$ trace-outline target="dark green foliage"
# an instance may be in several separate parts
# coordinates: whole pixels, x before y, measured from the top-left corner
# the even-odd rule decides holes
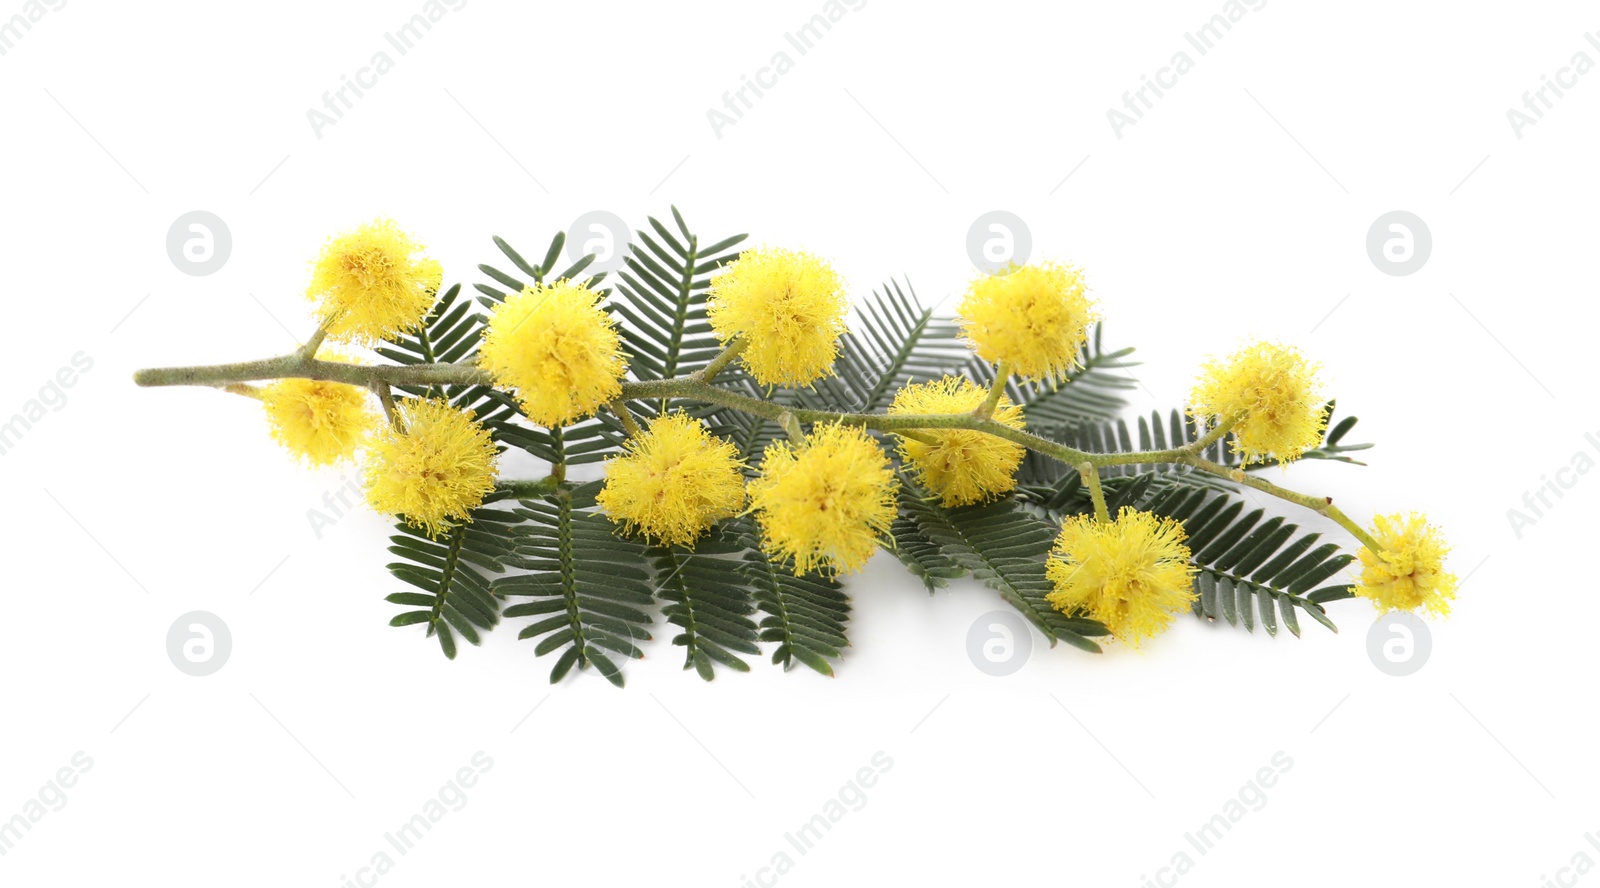
[[[463,525],[433,539],[401,523],[392,539],[390,572],[415,588],[387,596],[407,609],[390,621],[396,626],[423,625],[451,658],[459,636],[474,644],[503,617],[524,620],[518,638],[533,640],[535,656],[554,655],[551,682],[588,666],[620,688],[624,658],[641,658],[658,610],[685,654],[684,667],[711,681],[721,667],[744,673],[767,644],[772,661],[788,670],[799,664],[830,677],[849,646],[850,597],[836,580],[815,573],[800,576],[762,551],[753,517],[726,519],[690,548],[659,546],[625,536],[596,506],[602,482],[567,482],[567,469],[612,458],[625,440],[619,419],[608,411],[561,428],[528,424],[511,395],[482,385],[399,386],[399,397],[441,397],[476,414],[501,445],[523,450],[552,466],[542,493],[512,502],[499,490]],[[1262,509],[1247,509],[1238,485],[1188,467],[1157,463],[1105,468],[1100,475],[1110,511],[1129,506],[1181,521],[1197,567],[1193,613],[1207,620],[1298,633],[1303,615],[1334,629],[1323,605],[1354,594],[1339,577],[1354,557]],[[1017,491],[987,504],[947,509],[905,474],[886,546],[932,592],[968,575],[998,593],[1051,641],[1098,653],[1106,626],[1050,607],[1046,565],[1063,517],[1091,512],[1090,494],[1074,468],[1030,452],[1019,471]],[[714,381],[723,388],[791,407],[856,413],[882,413],[902,386],[955,373],[989,385],[993,369],[973,359],[955,321],[922,306],[908,284],[890,281],[859,305],[831,376],[807,390],[763,389],[732,363]],[[722,349],[706,318],[711,275],[738,256],[739,234],[704,246],[674,207],[670,225],[653,218],[641,229],[603,307],[616,318],[633,379],[681,378],[701,370]],[[1202,434],[1179,410],[1122,420],[1132,349],[1105,351],[1099,324],[1080,353],[1080,365],[1060,384],[1008,383],[1007,394],[1025,410],[1029,431],[1093,454],[1168,449],[1192,443]],[[566,237],[558,233],[535,265],[498,237],[493,239],[510,271],[485,264],[477,301],[462,298],[459,284],[440,294],[422,327],[376,350],[403,365],[472,361],[490,309],[527,284],[577,278],[591,267],[593,255],[558,269]],[[785,434],[775,422],[708,403],[632,402],[642,422],[668,409],[687,410],[736,446],[748,473],[756,473],[765,445]],[[1349,454],[1371,446],[1343,444],[1355,417],[1332,423],[1309,457],[1359,464]],[[1227,439],[1206,447],[1203,457],[1231,468],[1240,464]]]
[[[622,447],[623,431],[615,418],[608,413],[566,426],[546,428],[511,422],[502,422],[492,428],[496,438],[505,444],[519,448],[553,465],[578,465],[601,462],[615,454]]]
[[[624,678],[612,655],[639,658],[644,655],[636,643],[650,639],[652,593],[645,545],[616,535],[610,521],[595,511],[594,496],[600,485],[590,484],[567,489],[536,499],[523,500],[516,512],[523,521],[516,529],[514,553],[503,560],[506,564],[529,572],[503,578],[493,583],[496,594],[533,599],[504,609],[505,618],[536,617],[517,636],[522,639],[539,639],[533,652],[539,656],[561,651],[549,677],[552,682],[560,681],[574,665],[593,668],[619,688]]]
[[[530,264],[509,244],[498,236],[493,236],[493,242],[513,265],[514,272],[505,272],[487,264],[480,264],[478,269],[491,278],[497,286],[479,283],[473,286],[481,293],[477,301],[488,309],[506,300],[508,295],[519,292],[526,286],[554,282],[560,280],[574,280],[595,261],[595,254],[586,254],[558,272],[556,268],[566,241],[565,232],[558,232],[553,238],[541,262],[537,265]],[[605,277],[603,273],[587,277],[583,282],[593,288]]]
[[[1089,453],[1109,453],[1167,449],[1187,445],[1198,440],[1205,431],[1188,420],[1183,411],[1174,408],[1164,417],[1158,412],[1138,416],[1132,428],[1125,419],[1082,420],[1062,423],[1029,424],[1029,430],[1044,437]],[[1157,472],[1163,482],[1192,484],[1221,489],[1231,489],[1231,484],[1216,476],[1172,463],[1109,466],[1101,470],[1102,480]],[[1364,465],[1346,454],[1371,448],[1371,444],[1343,445],[1342,440],[1358,421],[1351,415],[1329,427],[1319,445],[1300,457]],[[1030,450],[1017,477],[1024,486],[1055,486],[1066,475],[1076,476],[1076,472],[1060,462]],[[1231,467],[1238,467],[1242,460],[1233,450],[1234,437],[1230,434],[1220,441],[1212,443],[1200,454],[1207,460]],[[1254,463],[1244,468],[1254,471],[1277,463]],[[1332,417],[1336,402],[1330,401],[1325,408],[1328,416]]]
[[[667,621],[683,630],[673,640],[673,644],[685,647],[685,670],[692,667],[704,680],[712,680],[715,662],[744,673],[750,667],[736,654],[759,655],[752,594],[741,571],[744,548],[729,525],[722,525],[697,542],[692,551],[677,547],[652,547],[650,556],[657,580],[658,596],[667,603],[662,612]]]
[[[1144,507],[1154,513],[1182,521],[1189,535],[1188,543],[1197,564],[1195,614],[1212,621],[1220,618],[1254,631],[1256,616],[1269,634],[1276,634],[1279,613],[1283,624],[1297,637],[1300,633],[1296,608],[1336,632],[1321,603],[1350,596],[1347,582],[1321,586],[1334,578],[1355,559],[1332,542],[1319,545],[1320,533],[1305,533],[1282,517],[1267,517],[1264,508],[1245,512],[1245,502],[1229,495],[1196,488],[1172,487],[1153,497]]]
[[[904,513],[912,519],[928,543],[938,546],[944,557],[997,591],[1052,642],[1062,641],[1091,652],[1100,652],[1099,644],[1090,639],[1108,634],[1104,626],[1097,621],[1061,614],[1045,600],[1052,587],[1045,574],[1046,557],[1059,531],[1058,526],[1029,514],[1016,500],[1003,499],[987,504],[946,509],[942,507],[924,491],[914,488],[902,501]],[[910,488],[914,482],[904,481]]]
[[[419,329],[378,346],[373,350],[398,364],[409,365],[470,361],[476,355],[486,318],[469,299],[460,298],[460,285],[456,284],[439,296]],[[473,411],[477,420],[491,428],[517,414],[515,403],[509,395],[483,385],[442,385],[438,386],[397,386],[395,390],[406,396],[443,398],[459,409]]]
[[[914,510],[924,507],[924,503],[912,501],[926,495],[913,484],[902,483],[899,495],[900,510],[890,529],[893,552],[913,575],[920,578],[930,593],[947,586],[949,581],[966,576],[970,572],[925,534],[914,517]]]
[[[840,354],[834,366],[834,375],[818,381],[811,392],[800,392],[800,400],[805,406],[844,412],[881,413],[892,403],[895,392],[906,384],[936,380],[948,374],[959,375],[970,358],[970,351],[953,319],[936,317],[931,308],[922,308],[908,282],[904,288],[892,280],[859,305],[848,333],[840,339]]]
[[[499,621],[500,605],[484,573],[499,573],[511,548],[511,526],[517,518],[506,510],[485,506],[473,511],[470,522],[453,527],[437,540],[401,521],[396,526],[397,534],[391,537],[390,552],[402,560],[387,565],[392,574],[421,591],[399,591],[386,596],[387,601],[412,608],[393,617],[390,626],[427,625],[427,635],[436,636],[447,658],[456,657],[456,632],[473,645],[481,644],[480,630],[488,631]]]
[[[837,581],[814,573],[796,577],[792,570],[768,557],[760,548],[756,532],[747,519],[740,519],[741,531],[739,540],[743,547],[743,573],[753,590],[753,596],[763,616],[760,622],[760,641],[777,643],[771,660],[789,670],[798,662],[828,677],[834,674],[829,660],[841,659],[843,648],[848,646],[845,629],[850,609],[849,599]]]
[[[739,256],[733,248],[747,237],[741,233],[707,245],[691,232],[675,206],[672,211],[676,234],[652,216],[648,229],[641,229],[620,274],[612,310],[619,319],[624,348],[630,355],[630,371],[639,380],[661,379],[687,375],[704,367],[722,348],[707,319],[706,302],[712,273]]]

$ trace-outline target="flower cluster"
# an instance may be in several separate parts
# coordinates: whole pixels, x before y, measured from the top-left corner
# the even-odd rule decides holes
[[[960,506],[988,501],[1015,488],[1014,475],[1025,454],[1024,446],[983,431],[959,429],[929,429],[900,435],[899,451],[922,485],[938,495],[943,506]],[[898,392],[887,412],[891,415],[950,415],[971,413],[983,403],[988,392],[969,379],[946,376],[941,380],[905,386]],[[1013,429],[1023,429],[1023,411],[1002,394],[990,418]]]
[[[736,448],[727,441],[711,436],[702,423],[680,412],[659,417],[649,424],[648,430],[628,441],[625,454],[608,461],[605,487],[597,498],[598,504],[615,521],[650,540],[665,545],[689,546],[716,523],[737,513],[745,502],[745,490]]]
[[[1007,368],[1021,376],[1039,380],[1054,380],[1078,365],[1081,350],[1097,317],[1080,268],[1049,263],[1009,268],[1004,274],[980,276],[971,284],[957,309],[964,334],[972,341],[979,357]]]
[[[369,345],[419,327],[430,308],[441,283],[442,269],[437,261],[417,255],[425,248],[390,220],[380,219],[330,239],[313,265],[313,275],[305,295],[315,303],[315,312],[330,340]]]
[[[1326,401],[1316,377],[1320,367],[1306,359],[1296,348],[1265,342],[1256,342],[1223,359],[1210,359],[1190,397],[1192,415],[1233,423],[1234,447],[1246,463],[1275,458],[1281,465],[1298,458],[1321,442],[1326,419]]]
[[[1049,261],[973,279],[958,304],[959,325],[978,356],[994,368],[992,382],[950,374],[905,383],[882,417],[799,409],[804,400],[738,398],[786,433],[749,465],[737,447],[679,402],[686,390],[725,404],[733,389],[710,389],[708,379],[735,361],[760,386],[808,387],[833,372],[848,306],[843,279],[826,261],[803,251],[769,247],[746,251],[710,278],[703,320],[725,349],[712,367],[685,379],[629,384],[627,336],[605,307],[606,293],[569,279],[531,285],[492,306],[470,369],[512,396],[529,422],[555,429],[610,410],[627,439],[608,463],[596,504],[621,532],[655,545],[692,548],[721,522],[751,517],[766,555],[797,573],[858,571],[890,538],[901,496],[922,496],[946,508],[979,507],[1012,493],[1028,446],[1052,443],[1028,431],[1026,409],[1005,394],[1013,377],[1059,385],[1078,367],[1097,315],[1081,269]],[[391,400],[380,375],[334,375],[347,382],[292,378],[251,390],[264,404],[272,436],[300,458],[317,467],[362,456],[369,504],[435,536],[459,525],[495,490],[499,449],[493,433],[430,387],[427,396]],[[1070,617],[1099,622],[1114,639],[1134,647],[1167,629],[1195,600],[1196,563],[1183,522],[1129,505],[1110,515],[1097,471],[1111,460],[1064,448],[1085,480],[1091,512],[1064,516],[1044,567],[1049,605]],[[1292,346],[1256,341],[1225,357],[1208,359],[1190,396],[1189,413],[1213,441],[1227,433],[1241,465],[1294,462],[1322,444],[1328,412],[1317,365]],[[423,325],[441,283],[440,266],[391,221],[379,220],[331,239],[315,264],[308,293],[327,339],[365,344],[394,339]],[[1370,534],[1340,518],[1364,542],[1352,590],[1378,607],[1447,615],[1458,581],[1443,565],[1448,548],[1437,528],[1415,513],[1377,516]],[[1245,480],[1243,471],[1206,462],[1195,444],[1165,458]],[[651,405],[642,428],[627,401],[649,398]],[[366,383],[385,396],[387,420],[374,409]],[[1332,516],[1331,501],[1299,500]],[[894,450],[868,431],[880,429]]]
[[[765,546],[771,554],[791,561],[796,575],[818,568],[835,574],[859,570],[875,552],[896,514],[897,484],[892,466],[874,439],[858,427],[829,424],[817,427],[796,446],[784,441],[775,442],[764,451],[761,476],[750,485],[751,504],[758,517]]]
[[[551,284],[526,287],[495,309],[483,338],[479,362],[502,385],[516,390],[525,414],[536,423],[547,426],[563,425],[593,413],[599,406],[618,396],[626,365],[614,321],[597,305],[602,295],[583,285],[563,280]]]
[[[1381,547],[1378,551],[1366,546],[1358,553],[1362,569],[1355,591],[1358,595],[1370,599],[1381,612],[1400,610],[1412,611],[1421,610],[1440,616],[1448,615],[1458,582],[1457,577],[1444,568],[1444,559],[1450,549],[1439,530],[1428,522],[1424,515],[1413,513],[1375,516],[1371,536]]]
[[[1105,521],[1086,515],[1065,519],[1045,572],[1054,589],[1046,596],[1051,605],[1064,613],[1085,616],[1102,622],[1115,638],[1136,647],[1144,639],[1168,629],[1178,611],[1188,607],[1195,596],[1191,580],[1194,570],[1184,528],[1174,521],[1124,507],[1114,520]]]
[[[404,517],[408,522],[435,536],[469,518],[469,514],[494,488],[498,450],[488,431],[473,421],[473,416],[437,399],[411,399],[400,405],[397,420],[372,444],[372,454],[364,472],[368,502],[379,511]]]
[[[318,380],[292,378],[277,381],[260,389],[259,396],[264,404],[271,436],[293,454],[313,466],[327,466],[352,458],[378,425],[379,419],[370,402],[366,391],[348,384]]]
[[[494,488],[498,450],[489,433],[470,415],[441,400],[400,399],[388,423],[377,411],[370,390],[349,383],[307,378],[284,378],[250,392],[263,402],[272,438],[309,465],[320,467],[357,459],[364,452],[363,476],[367,502],[377,511],[396,515],[433,536],[470,519],[470,514]],[[306,291],[326,339],[365,344],[388,341],[419,328],[432,306],[443,275],[438,262],[421,255],[422,246],[390,220],[380,219],[330,239],[313,265],[312,280]],[[360,363],[350,355],[322,350],[316,359],[348,365]]]
[[[837,355],[837,339],[845,330],[844,316],[849,306],[841,279],[827,263],[808,253],[775,248],[747,250],[712,280],[708,301],[708,320],[719,339],[725,343],[742,336],[748,344],[742,360],[753,378],[762,385],[808,385],[829,373]]]

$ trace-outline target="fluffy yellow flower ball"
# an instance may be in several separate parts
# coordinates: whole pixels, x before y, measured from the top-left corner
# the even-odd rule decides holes
[[[711,281],[708,299],[708,319],[720,341],[725,343],[742,334],[748,343],[741,357],[753,378],[762,385],[806,386],[829,373],[837,355],[837,339],[844,331],[848,303],[841,278],[827,263],[812,254],[776,248],[760,248],[745,251]]]
[[[390,427],[371,444],[364,477],[367,501],[377,511],[402,517],[408,523],[436,537],[467,519],[494,488],[498,457],[497,448],[488,431],[473,421],[473,413],[460,411],[439,399],[415,399],[403,401],[396,407],[404,430]]]
[[[560,280],[550,284],[529,286],[494,308],[480,350],[479,363],[502,386],[514,388],[525,413],[533,422],[548,427],[560,426],[595,412],[599,406],[618,396],[627,367],[614,321],[597,304],[602,295],[583,284]]]
[[[1457,577],[1444,569],[1444,560],[1450,549],[1439,529],[1429,524],[1425,515],[1414,513],[1375,516],[1371,535],[1385,550],[1376,553],[1364,546],[1358,554],[1363,568],[1355,593],[1371,600],[1381,613],[1396,610],[1416,611],[1423,610],[1438,616],[1448,616],[1458,582]]]
[[[313,275],[306,294],[316,304],[314,312],[327,328],[328,339],[369,345],[419,327],[429,311],[442,280],[442,268],[437,261],[416,255],[424,249],[391,220],[381,219],[330,239],[313,265]]]
[[[649,425],[648,430],[627,442],[627,453],[607,461],[605,485],[596,500],[609,518],[651,541],[667,545],[690,545],[716,522],[738,513],[746,496],[736,447],[729,442],[713,437],[699,421],[679,412],[656,417]]]
[[[1069,615],[1083,614],[1105,624],[1114,637],[1137,648],[1142,639],[1158,634],[1171,626],[1175,613],[1190,606],[1196,595],[1191,584],[1194,569],[1182,524],[1125,506],[1113,521],[1099,521],[1091,516],[1075,516],[1065,521],[1045,571],[1055,589],[1046,596],[1051,606]]]
[[[834,424],[815,427],[799,450],[784,441],[774,442],[765,450],[761,476],[749,484],[750,502],[761,526],[764,550],[773,555],[792,560],[796,576],[816,568],[835,574],[852,572],[866,565],[896,515],[897,483],[893,469],[875,441],[861,428]]]
[[[377,417],[363,388],[342,383],[304,379],[283,379],[263,387],[259,394],[265,408],[272,437],[292,453],[314,466],[324,466],[351,458],[370,433],[377,427]]]
[[[1281,464],[1292,461],[1321,442],[1326,420],[1325,402],[1317,376],[1321,366],[1310,362],[1297,348],[1266,342],[1256,342],[1223,359],[1212,358],[1203,366],[1202,375],[1190,397],[1190,413],[1197,417],[1239,418],[1233,429],[1235,450],[1248,462],[1264,462],[1273,457]]]
[[[942,505],[948,507],[985,502],[1015,487],[1014,473],[1025,455],[1025,447],[984,432],[965,429],[925,429],[900,438],[899,451],[924,486],[940,496]],[[969,413],[983,403],[988,391],[966,378],[947,376],[940,380],[906,386],[897,392],[888,414],[946,414]],[[1015,429],[1023,428],[1023,410],[1002,395],[991,418]]]
[[[992,363],[1004,363],[1015,374],[1037,380],[1056,379],[1078,364],[1080,351],[1097,316],[1079,268],[1047,262],[1016,267],[1003,274],[981,276],[972,282],[957,309],[964,335],[973,342],[978,356]]]

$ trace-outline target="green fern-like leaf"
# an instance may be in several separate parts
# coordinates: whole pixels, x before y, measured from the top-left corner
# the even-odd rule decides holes
[[[900,510],[890,527],[891,550],[915,577],[921,580],[930,593],[947,586],[950,581],[967,575],[969,571],[955,559],[944,553],[937,542],[927,536],[910,512],[922,504],[907,501],[918,496],[920,492],[909,485],[901,485],[899,494]]]
[[[479,292],[478,302],[486,308],[492,308],[506,299],[508,295],[519,292],[528,285],[565,280],[575,280],[597,259],[595,254],[586,254],[560,270],[556,270],[566,239],[565,232],[557,232],[538,266],[530,263],[500,236],[493,236],[493,243],[511,263],[514,271],[508,272],[487,264],[480,264],[478,269],[494,281],[494,285],[480,283],[474,285]],[[604,272],[586,277],[583,281],[593,289],[605,278]]]
[[[846,633],[846,626],[851,608],[848,596],[837,581],[814,573],[798,576],[787,566],[772,559],[761,549],[754,525],[747,519],[739,519],[736,523],[744,551],[742,569],[753,590],[754,599],[763,616],[759,625],[759,640],[777,643],[771,661],[790,670],[798,662],[821,674],[831,676],[835,673],[829,660],[838,660],[849,643]]]
[[[1137,417],[1132,428],[1125,419],[1091,420],[1030,425],[1030,430],[1044,437],[1089,453],[1121,453],[1175,448],[1196,442],[1207,430],[1187,420],[1184,412],[1174,408],[1164,418],[1158,411]],[[1235,487],[1219,477],[1174,463],[1114,465],[1101,470],[1102,480],[1156,473],[1160,485],[1175,483],[1230,491]],[[1342,440],[1358,421],[1353,415],[1328,428],[1319,445],[1300,457],[1365,465],[1347,454],[1371,448],[1371,444],[1343,444]],[[1020,483],[1031,486],[1054,486],[1069,478],[1076,478],[1076,472],[1062,462],[1029,450],[1018,473]],[[1240,467],[1241,457],[1233,449],[1234,438],[1231,434],[1202,450],[1203,458],[1230,467]],[[1256,463],[1243,467],[1248,471],[1258,471],[1275,463]],[[1329,401],[1324,410],[1331,421],[1337,402]]]
[[[715,663],[746,673],[750,668],[737,654],[758,655],[758,628],[753,618],[755,607],[739,555],[746,549],[724,528],[717,528],[696,542],[693,552],[675,547],[652,547],[650,556],[657,578],[658,597],[667,603],[663,611],[666,621],[682,630],[672,641],[686,650],[685,669],[693,668],[705,681],[713,680]]]
[[[831,375],[815,383],[814,391],[799,393],[804,405],[837,411],[870,413],[883,412],[892,402],[896,391],[905,384],[923,382],[951,374],[959,374],[971,356],[968,345],[960,338],[959,328],[953,319],[936,317],[932,309],[921,306],[910,286],[891,281],[858,306],[856,319],[839,343],[840,352]]]
[[[1296,636],[1301,635],[1296,610],[1306,614],[1333,631],[1338,630],[1323,608],[1323,603],[1350,596],[1347,582],[1323,586],[1355,559],[1334,543],[1318,544],[1320,533],[1305,533],[1281,516],[1268,518],[1263,508],[1245,512],[1245,503],[1231,494],[1174,486],[1155,496],[1148,504],[1149,511],[1181,521],[1188,532],[1188,543],[1199,571],[1194,584],[1198,597],[1192,606],[1196,615],[1213,622],[1220,618],[1253,632],[1257,621],[1274,636],[1280,621]]]
[[[500,604],[485,573],[500,573],[511,550],[512,527],[518,519],[515,514],[485,505],[472,512],[470,522],[453,527],[437,540],[401,521],[396,526],[397,534],[391,537],[390,552],[402,560],[387,565],[393,575],[422,591],[402,591],[389,594],[385,600],[411,609],[399,613],[390,622],[391,626],[427,625],[427,635],[436,637],[447,659],[457,656],[456,633],[475,646],[481,643],[480,630],[487,631],[499,622]]]
[[[460,284],[451,287],[439,296],[420,327],[416,331],[400,335],[374,349],[379,354],[399,364],[411,365],[470,361],[476,352],[486,320],[471,300],[460,298]],[[490,428],[516,415],[517,409],[511,397],[488,386],[451,384],[436,386],[395,386],[403,396],[444,398],[458,409],[472,411],[478,421]]]
[[[1066,616],[1053,608],[1045,598],[1053,587],[1045,573],[1046,558],[1058,532],[1055,525],[1031,515],[1014,499],[1002,499],[988,504],[945,509],[938,504],[921,488],[903,500],[904,509],[930,541],[938,545],[943,555],[1001,594],[1052,642],[1062,641],[1090,652],[1100,652],[1100,646],[1091,639],[1109,634],[1103,624],[1086,618]]]
[[[623,446],[624,433],[616,419],[607,413],[569,425],[547,429],[509,421],[498,423],[492,429],[497,439],[506,444],[523,450],[553,465],[570,466],[604,461],[619,450]]]
[[[687,375],[704,367],[722,348],[707,319],[706,302],[712,273],[739,256],[733,248],[747,237],[741,233],[707,245],[692,233],[675,206],[672,210],[676,233],[653,217],[648,220],[649,228],[640,230],[618,278],[612,312],[621,319],[621,334],[634,376],[642,381]]]
[[[636,643],[650,639],[652,593],[645,545],[615,535],[611,522],[595,510],[594,497],[600,486],[597,482],[522,501],[516,512],[525,521],[517,527],[514,553],[505,559],[506,564],[529,572],[496,580],[493,589],[502,596],[527,597],[533,600],[509,606],[502,612],[505,617],[538,617],[519,632],[519,639],[537,639],[536,656],[561,651],[549,677],[552,683],[560,681],[574,666],[593,667],[609,681],[620,688],[625,680],[611,654],[635,658],[644,656]]]

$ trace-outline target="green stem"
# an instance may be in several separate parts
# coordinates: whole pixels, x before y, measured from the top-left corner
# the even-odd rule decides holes
[[[1227,467],[1194,454],[1188,454],[1175,461],[1185,464],[1294,503],[1333,520],[1348,531],[1373,552],[1382,552],[1385,548],[1361,527],[1334,505],[1331,497],[1319,497],[1300,493],[1274,484],[1240,469]]]
[[[628,436],[632,438],[636,438],[641,435],[642,431],[631,411],[621,397],[611,400],[608,406],[618,418]]]
[[[134,373],[135,384],[145,387],[156,387],[189,385],[222,386],[228,383],[270,379],[295,378],[333,381],[371,388],[375,382],[386,382],[393,385],[467,384],[472,385],[493,385],[493,379],[487,372],[467,364],[361,365],[327,361],[291,354],[267,359],[218,365],[143,369]]]
[[[553,474],[542,479],[530,479],[496,482],[496,489],[506,493],[517,499],[530,498],[554,492],[560,487],[561,481]]]
[[[995,377],[985,400],[973,411],[973,415],[979,419],[987,420],[991,418],[1004,392],[1011,375],[1011,371],[1008,362],[1002,361],[997,364]]]
[[[1202,452],[1208,447],[1225,437],[1242,418],[1235,416],[1222,421],[1188,446],[1193,452],[1198,453]]]
[[[773,417],[779,426],[783,428],[791,440],[804,446],[805,436],[799,420],[793,411],[784,409],[779,412],[777,416]]]
[[[1110,522],[1110,517],[1099,475],[1098,469],[1086,461],[1077,467],[1080,475],[1090,492],[1097,520],[1101,522]]]
[[[389,383],[380,381],[374,383],[372,387],[381,404],[386,419],[391,427],[404,434],[404,426],[398,415]]]
[[[1224,437],[1233,424],[1224,421],[1194,442],[1170,449],[1122,453],[1089,453],[971,413],[951,414],[881,414],[849,413],[789,407],[712,385],[703,379],[693,376],[622,383],[621,400],[691,398],[780,422],[792,436],[800,437],[800,423],[836,422],[882,432],[899,432],[940,429],[970,429],[1008,440],[1080,469],[1084,464],[1096,469],[1119,465],[1170,463],[1186,465],[1292,502],[1333,519],[1374,552],[1384,548],[1332,504],[1331,498],[1310,496],[1283,488],[1237,469],[1217,464],[1200,456],[1205,447]],[[359,365],[325,361],[293,354],[267,359],[221,365],[143,369],[133,375],[140,387],[192,385],[223,387],[252,380],[295,378],[327,380],[374,388],[379,382],[391,385],[494,385],[492,375],[472,364]]]
[[[693,380],[709,383],[724,369],[730,364],[747,348],[750,341],[741,333],[731,340],[726,347],[703,368],[689,376]]]
[[[317,328],[309,339],[298,349],[297,354],[300,358],[309,359],[314,358],[337,315],[329,318]]]

